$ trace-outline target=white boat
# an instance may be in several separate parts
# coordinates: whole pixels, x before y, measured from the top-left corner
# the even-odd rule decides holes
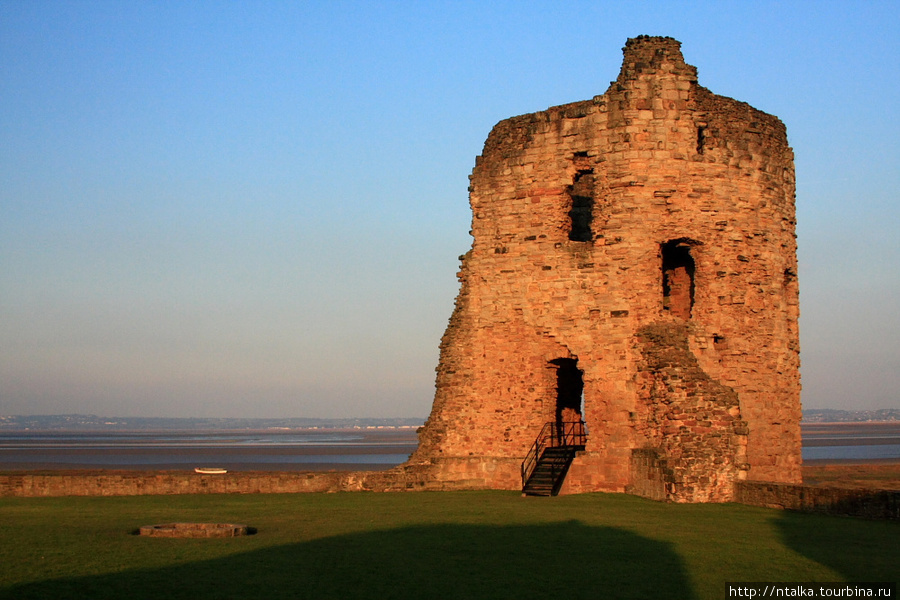
[[[196,473],[203,474],[223,474],[227,473],[227,470],[223,468],[203,467],[198,467],[194,469]]]

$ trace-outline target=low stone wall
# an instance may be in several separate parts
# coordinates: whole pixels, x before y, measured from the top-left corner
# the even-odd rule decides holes
[[[443,481],[433,475],[443,469],[439,464],[398,467],[385,471],[340,472],[336,471],[276,473],[270,472],[252,472],[209,475],[178,471],[86,472],[0,473],[0,497],[109,496],[192,494],[319,493],[350,491],[440,491],[485,489],[489,487],[484,480],[462,479]],[[888,490],[831,488],[756,481],[737,481],[735,485],[734,502],[755,506],[882,519],[900,519],[900,491]]]
[[[340,490],[343,477],[349,474],[332,472],[289,473],[231,473],[216,475],[204,475],[191,472],[158,472],[154,471],[69,473],[61,472],[6,474],[0,475],[0,496],[37,497],[66,496],[110,496],[231,493],[327,492]]]
[[[180,538],[212,538],[235,537],[255,534],[255,529],[242,524],[218,523],[189,523],[181,522],[156,525],[149,525],[140,527],[138,534],[142,536],[151,537]]]
[[[429,467],[413,467],[406,466],[384,471],[340,471],[279,473],[269,472],[239,472],[220,474],[200,474],[184,471],[134,471],[112,472],[104,471],[84,472],[0,473],[0,497],[108,496],[198,494],[230,493],[239,494],[264,493],[320,493],[346,491],[384,491],[473,489],[471,481],[443,482],[427,476]]]
[[[764,507],[881,519],[900,519],[900,491],[892,490],[830,488],[768,482],[750,481],[740,481],[735,484],[735,502]]]

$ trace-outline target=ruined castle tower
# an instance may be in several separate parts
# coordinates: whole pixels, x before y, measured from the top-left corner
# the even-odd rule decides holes
[[[728,501],[736,479],[800,481],[800,395],[793,155],[780,119],[699,86],[695,67],[685,63],[676,39],[642,36],[627,41],[621,72],[603,96],[501,121],[493,128],[471,174],[472,248],[462,258],[460,292],[441,346],[433,410],[420,435],[420,446],[408,464],[441,479],[475,487],[521,489],[520,465],[545,423],[583,421],[588,435],[565,476],[562,492],[627,491],[649,497],[683,502]]]

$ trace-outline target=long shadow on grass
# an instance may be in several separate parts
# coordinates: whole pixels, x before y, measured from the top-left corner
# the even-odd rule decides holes
[[[785,511],[775,521],[785,545],[810,559],[830,568],[850,581],[896,581],[900,559],[900,522],[868,520],[856,517],[845,517],[826,515],[814,515]]]
[[[346,535],[257,550],[206,561],[154,569],[68,579],[60,579],[18,586],[0,593],[12,598],[153,598],[157,599],[258,598],[354,598],[461,598],[565,598],[569,599],[628,598],[694,598],[682,563],[667,543],[647,539],[621,529],[588,526],[573,521],[535,526],[432,525]],[[188,549],[202,540],[181,540]],[[135,544],[155,541],[135,538]],[[240,545],[241,537],[229,541]]]

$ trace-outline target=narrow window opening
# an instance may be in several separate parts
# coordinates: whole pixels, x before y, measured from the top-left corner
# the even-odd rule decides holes
[[[593,170],[579,170],[576,175],[573,184],[567,189],[572,202],[569,214],[570,224],[569,239],[573,241],[592,241],[593,237],[592,226],[594,199],[594,179]]]
[[[577,358],[560,358],[549,361],[557,367],[557,397],[555,419],[558,424],[582,421],[584,399],[583,394],[584,387],[583,372],[577,365]]]
[[[704,154],[705,145],[706,137],[706,126],[699,126],[697,130],[697,154]]]
[[[726,339],[724,336],[717,334],[713,335],[714,348],[718,351],[722,351],[728,349],[728,344]]]
[[[690,320],[694,299],[694,282],[695,264],[690,252],[690,245],[683,240],[675,240],[663,243],[661,247],[662,265],[663,309],[684,320]]]

